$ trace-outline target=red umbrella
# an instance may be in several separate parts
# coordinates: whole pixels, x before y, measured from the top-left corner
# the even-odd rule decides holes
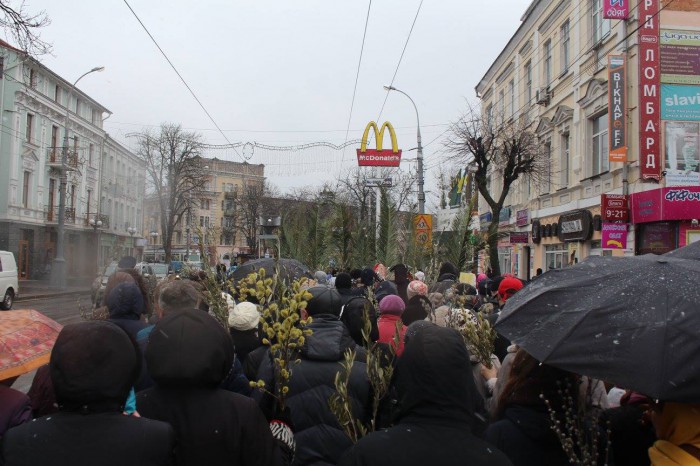
[[[31,371],[49,362],[50,354],[56,339],[62,328],[60,324],[38,312],[34,310],[14,310],[0,313],[0,380],[11,378]]]

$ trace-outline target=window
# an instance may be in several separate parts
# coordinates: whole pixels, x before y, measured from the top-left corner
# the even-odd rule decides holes
[[[610,20],[603,18],[604,0],[592,0],[592,19],[591,17],[593,44],[596,44],[606,37],[610,32]]]
[[[551,141],[547,140],[543,146],[543,154],[545,165],[543,169],[544,173],[542,175],[540,188],[540,194],[547,194],[551,192]]]
[[[22,198],[22,206],[27,209],[29,205],[29,195],[31,175],[30,171],[24,171],[23,185]]]
[[[2,80],[4,75],[4,57],[0,57],[0,80]]]
[[[548,85],[552,82],[552,45],[551,40],[547,40],[544,45],[543,53],[544,59],[543,67],[544,65],[543,73],[544,83]]]
[[[88,163],[89,161],[89,166],[92,167],[93,165],[94,148],[94,144],[89,144],[89,158]]]
[[[570,24],[568,19],[561,27],[560,31],[561,39],[561,73],[563,74],[567,72],[570,64]]]
[[[501,273],[512,273],[512,259],[511,255],[512,249],[510,248],[499,248],[498,250],[499,262]]]
[[[485,112],[487,121],[487,126],[490,126],[493,116],[493,105],[491,104],[489,104],[486,108]]]
[[[503,89],[499,91],[499,97],[498,106],[499,106],[498,110],[499,114],[496,116],[499,118],[499,122],[501,118],[502,119],[505,114],[505,108],[504,110],[505,102],[504,90]]]
[[[80,116],[80,103],[81,105],[80,99],[76,98],[75,109],[75,114],[78,116]]]
[[[567,265],[568,261],[568,252],[567,248],[565,244],[555,244],[553,245],[545,245],[545,264],[548,270],[558,269],[562,268]]]
[[[36,88],[37,84],[37,74],[35,70],[34,69],[30,69],[29,79],[30,83],[30,87],[35,88]]]
[[[210,201],[207,199],[201,199],[200,206],[201,209],[204,210],[209,210],[210,208]]]
[[[88,189],[87,192],[87,199],[86,214],[90,214],[92,212],[90,212],[92,196],[92,191]]]
[[[200,227],[204,227],[204,216],[200,216]]]
[[[54,101],[57,103],[60,103],[60,86],[57,84],[55,87]]]
[[[560,187],[563,188],[567,187],[569,182],[569,168],[570,146],[570,142],[569,133],[562,135],[561,147],[560,160]]]
[[[532,64],[529,60],[524,67],[525,87],[524,95],[525,99],[525,105],[528,107],[532,99]]]
[[[606,113],[593,119],[592,124],[592,170],[591,175],[597,175],[609,170],[608,137],[608,117]]]
[[[26,141],[31,143],[32,141],[32,136],[33,120],[34,116],[32,114],[28,113],[27,112],[26,119],[26,129],[25,133],[26,137]]]
[[[510,102],[509,107],[510,117],[513,117],[515,113],[516,109],[515,92],[515,82],[516,81],[512,80],[509,83],[509,90]]]

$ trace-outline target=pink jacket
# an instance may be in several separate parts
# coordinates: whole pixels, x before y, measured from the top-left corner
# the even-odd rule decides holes
[[[395,345],[394,347],[397,357],[402,354],[404,347],[404,338],[406,331],[406,326],[401,321],[400,316],[389,314],[382,314],[378,320],[379,337],[378,342],[389,344],[392,343],[396,330],[397,322],[400,322],[399,334],[400,342],[399,340],[398,350]]]

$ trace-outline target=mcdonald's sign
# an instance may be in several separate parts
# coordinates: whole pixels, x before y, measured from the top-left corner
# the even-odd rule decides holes
[[[393,126],[386,120],[379,130],[375,121],[370,121],[366,127],[361,142],[361,148],[357,150],[358,166],[372,166],[397,167],[400,165],[401,151],[398,147],[396,136]],[[383,149],[383,138],[385,129],[388,129],[392,145],[391,151]],[[367,149],[367,142],[370,129],[373,129],[376,141],[376,149]]]

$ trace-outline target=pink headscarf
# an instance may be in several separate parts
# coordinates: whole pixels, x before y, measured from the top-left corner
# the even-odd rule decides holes
[[[423,282],[419,280],[414,280],[409,283],[407,289],[407,298],[410,299],[414,296],[418,295],[422,295],[426,296],[428,291],[428,286]]]
[[[488,278],[486,274],[482,273],[477,274],[476,282],[477,286],[483,280]]]

